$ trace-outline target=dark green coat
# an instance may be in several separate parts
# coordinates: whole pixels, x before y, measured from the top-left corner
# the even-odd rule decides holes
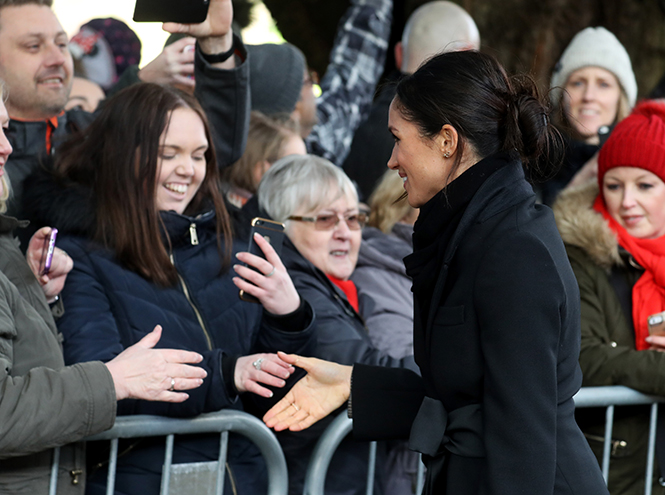
[[[61,450],[58,495],[83,494],[85,460],[82,445],[70,443],[111,427],[115,421],[116,403],[115,389],[111,375],[101,362],[91,362],[65,367],[59,335],[42,291],[11,233],[18,223],[15,219],[0,215],[0,493],[16,495],[47,495],[54,446],[65,445]],[[78,476],[69,474],[80,469]]]
[[[592,209],[593,202],[598,193],[598,188],[595,184],[563,192],[554,207],[555,216],[580,288],[581,302],[581,339],[580,362],[583,374],[583,386],[600,386],[623,385],[647,394],[665,395],[665,353],[653,351],[636,351],[632,317],[626,317],[627,309],[632,313],[631,289],[643,272],[625,251],[620,248],[615,236],[601,215]],[[644,484],[650,408],[646,406],[626,406],[616,408],[612,438],[622,443],[611,457],[609,487],[612,495],[636,495],[644,493]],[[598,459],[602,461],[602,441],[594,438],[604,436],[605,408],[577,410],[577,419]],[[653,494],[665,494],[665,489],[656,482],[659,472],[656,466]],[[624,289],[625,295],[619,295],[616,289]]]

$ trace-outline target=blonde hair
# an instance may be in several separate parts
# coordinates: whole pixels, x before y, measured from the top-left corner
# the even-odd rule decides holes
[[[371,209],[368,225],[379,229],[386,234],[391,232],[394,226],[414,210],[405,199],[403,185],[403,180],[394,170],[388,170],[383,176],[371,195],[369,199],[369,205]]]
[[[281,157],[287,142],[291,137],[298,135],[297,124],[287,116],[268,117],[257,111],[251,112],[246,149],[240,159],[222,172],[222,179],[234,186],[255,194],[259,185],[255,182],[254,169],[257,163],[267,162],[271,165]]]

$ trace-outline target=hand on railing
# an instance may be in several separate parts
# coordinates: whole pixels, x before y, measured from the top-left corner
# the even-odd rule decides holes
[[[154,330],[134,345],[126,349],[115,358],[106,364],[112,376],[115,386],[117,400],[128,398],[156,401],[175,402],[182,402],[189,398],[188,394],[178,391],[192,389],[200,386],[207,374],[202,367],[188,365],[201,362],[203,358],[200,354],[189,351],[169,349],[153,349],[161,337],[162,326],[157,325]]]
[[[251,392],[266,398],[272,397],[273,393],[269,390],[259,385],[259,382],[279,388],[284,387],[286,379],[294,372],[294,368],[288,363],[275,354],[255,354],[237,358],[234,376],[234,381],[236,388],[240,393]]]
[[[273,428],[277,431],[288,429],[292,431],[299,431],[307,428],[337,409],[348,400],[350,393],[350,383],[353,367],[313,358],[307,358],[294,355],[289,355],[279,352],[279,357],[285,361],[307,371],[307,375],[303,378],[288,392],[286,396],[268,411],[263,418],[268,427]]]

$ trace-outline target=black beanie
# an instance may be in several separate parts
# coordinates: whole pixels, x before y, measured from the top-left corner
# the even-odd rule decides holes
[[[304,55],[299,49],[289,43],[279,44],[246,45],[250,70],[250,86],[252,103],[251,108],[268,115],[293,112],[300,97],[306,64]]]

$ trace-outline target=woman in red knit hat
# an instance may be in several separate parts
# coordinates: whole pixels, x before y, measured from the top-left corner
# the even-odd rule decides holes
[[[646,102],[638,106],[630,116],[618,124],[599,155],[598,182],[562,193],[554,208],[558,226],[567,248],[570,261],[580,286],[582,323],[580,362],[584,377],[583,386],[624,385],[648,394],[665,395],[665,351],[665,340],[665,336],[650,335],[649,319],[665,310],[665,104]],[[613,495],[644,493],[644,486],[649,420],[649,405],[620,408],[615,414],[609,488]],[[598,458],[602,459],[602,438],[604,434],[604,410],[589,409],[577,411],[577,419]],[[652,493],[663,494],[665,490],[657,481],[661,471],[656,466]],[[665,466],[665,459],[660,458],[660,464]]]

